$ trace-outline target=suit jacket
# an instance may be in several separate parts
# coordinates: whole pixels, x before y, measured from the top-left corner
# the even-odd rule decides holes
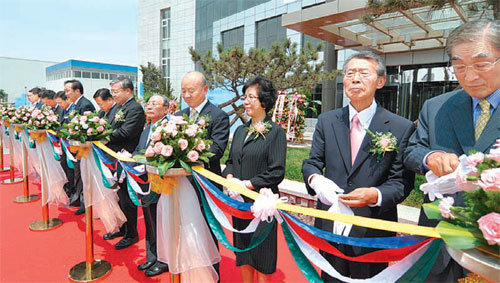
[[[417,129],[410,139],[408,148],[406,150],[405,158],[404,162],[406,167],[420,174],[425,174],[427,170],[423,164],[423,160],[428,153],[435,150],[439,150],[450,153],[454,153],[458,156],[469,153],[469,151],[474,150],[485,153],[489,151],[497,139],[500,138],[500,112],[497,108],[491,116],[479,139],[475,142],[472,108],[472,98],[463,90],[459,90],[446,93],[426,101],[423,106],[419,116]],[[443,247],[440,252],[432,269],[430,274],[441,274],[448,265],[451,257]],[[428,219],[421,208],[419,220],[419,225],[435,227],[439,221],[434,219]],[[452,195],[455,206],[464,206],[464,201],[462,192],[458,192]],[[427,203],[431,201],[426,195],[424,202]],[[456,278],[462,275],[455,275]]]
[[[115,121],[113,116],[113,121],[111,122],[111,126],[114,131],[110,134],[110,140],[107,145],[110,148],[115,151],[119,151],[123,148],[129,152],[133,152],[138,144],[141,133],[143,130],[145,122],[145,115],[142,106],[132,98],[119,107],[116,108],[116,111],[122,111],[124,116],[121,121]]]
[[[220,175],[221,173],[220,160],[222,157],[226,148],[229,137],[229,132],[230,128],[228,115],[223,111],[209,101],[206,104],[200,112],[198,117],[201,116],[209,116],[210,118],[207,129],[207,134],[204,138],[214,141],[209,150],[215,155],[209,159],[209,163],[205,164],[205,168],[216,174]],[[190,108],[186,107],[174,115],[181,116],[185,114],[190,115]]]
[[[309,177],[314,173],[322,175],[324,169],[324,176],[332,180],[347,193],[359,187],[375,187],[380,190],[382,197],[381,207],[351,207],[355,215],[394,221],[398,220],[396,206],[408,196],[412,189],[414,182],[414,173],[403,168],[403,155],[410,136],[414,130],[414,124],[408,120],[388,111],[379,105],[369,127],[372,132],[391,132],[397,139],[399,152],[386,152],[378,163],[376,155],[368,152],[372,146],[371,137],[367,132],[364,138],[354,163],[351,167],[350,144],[350,133],[349,110],[348,106],[327,112],[319,116],[313,138],[309,159],[304,160],[302,170],[307,189],[310,194],[315,195],[314,191],[308,184]],[[377,237],[394,236],[395,233],[386,231],[370,229],[354,225],[349,236],[356,237]],[[331,221],[316,218],[315,226],[327,231],[332,231],[333,227]],[[317,209],[327,210],[330,208],[318,200]],[[360,251],[359,247],[352,247],[356,251]]]
[[[63,123],[64,119],[64,112],[65,112],[63,108],[58,105],[56,105],[56,106],[52,108],[52,110],[57,117],[58,117],[58,121],[59,123]]]
[[[114,104],[111,109],[108,112],[104,112],[101,108],[98,113],[99,118],[105,118],[110,124],[112,123],[117,112],[117,110],[119,106],[116,104]]]
[[[250,121],[238,127],[234,134],[226,166],[222,174],[224,177],[231,173],[237,178],[243,180],[250,180],[256,191],[258,192],[260,188],[269,188],[275,193],[279,193],[278,188],[279,183],[283,180],[285,173],[285,168],[287,144],[284,130],[278,125],[272,122],[270,118],[266,117],[265,121],[269,122],[272,126],[270,130],[265,134],[265,139],[260,136],[254,139],[257,134],[253,133],[245,140],[250,125]]]
[[[467,154],[472,150],[485,153],[489,151],[500,136],[500,111],[497,109],[491,116],[479,139],[475,142],[472,108],[472,98],[463,90],[458,90],[435,97],[426,101],[420,113],[417,129],[410,139],[409,145],[406,151],[405,166],[410,169],[420,174],[425,174],[427,170],[424,166],[423,161],[424,157],[431,151],[439,150],[450,153],[454,153],[459,156],[463,154]],[[429,220],[421,210],[419,224],[429,226],[435,226],[439,222],[436,220]],[[455,205],[464,205],[462,194],[463,193],[459,192],[453,195],[455,201]],[[428,196],[425,201],[429,202]]]
[[[43,106],[44,105],[41,99],[40,99],[35,103],[34,108],[41,109]]]
[[[95,111],[95,107],[94,106],[86,97],[82,96],[81,98],[74,107],[74,111],[77,111],[78,113],[78,114],[82,115],[87,111]]]

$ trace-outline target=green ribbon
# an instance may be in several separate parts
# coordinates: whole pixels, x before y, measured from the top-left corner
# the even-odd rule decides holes
[[[99,158],[95,152],[95,151],[96,150],[92,149],[93,156],[97,166],[101,174],[102,180],[103,183],[106,188],[112,188],[113,185],[109,183],[109,182],[106,177],[103,171],[100,163],[101,163]]]
[[[133,203],[137,206],[143,207],[141,206],[144,206],[140,203],[136,193],[135,192],[132,188],[130,184],[128,176],[126,176],[127,188],[129,196]]]
[[[5,132],[6,136],[9,136],[9,131],[7,126],[3,126],[5,127]]]
[[[309,282],[323,282],[323,281],[310,262],[300,249],[289,229],[288,225],[283,221],[281,224],[284,235],[289,249],[294,259],[300,270]]]
[[[206,216],[208,224],[211,229],[219,242],[225,247],[234,252],[246,252],[251,250],[261,244],[268,236],[272,230],[274,224],[276,226],[275,219],[270,223],[264,222],[260,222],[259,225],[253,235],[249,245],[246,249],[240,249],[230,244],[220,224],[215,217],[210,209],[204,194],[198,183],[194,177],[193,179],[200,194],[202,202],[202,206]],[[258,229],[262,225],[264,229]]]
[[[427,250],[413,266],[401,277],[396,282],[423,282],[429,273],[433,266],[435,262],[441,248],[443,244],[443,240],[439,239],[434,239]]]
[[[66,154],[66,162],[68,166],[70,169],[74,169],[74,165],[73,161],[70,160],[68,156],[70,155],[68,154],[71,154],[64,144],[62,143],[64,143],[61,139],[61,146],[63,150]]]

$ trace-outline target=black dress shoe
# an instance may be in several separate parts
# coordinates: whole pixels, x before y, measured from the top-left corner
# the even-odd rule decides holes
[[[148,269],[153,266],[155,262],[153,261],[147,261],[139,265],[137,266],[139,267],[137,267],[139,271],[142,271]]]
[[[103,237],[104,240],[111,240],[115,238],[124,236],[124,232],[118,231],[120,232],[113,232],[105,234]]]
[[[85,213],[85,208],[84,207],[80,207],[75,213],[75,215],[80,215],[84,213]]]
[[[156,262],[154,265],[145,271],[145,276],[149,277],[156,276],[169,271],[168,265],[164,263]]]
[[[137,236],[133,238],[123,238],[115,245],[115,249],[118,250],[126,248],[135,243],[138,242],[138,236]]]

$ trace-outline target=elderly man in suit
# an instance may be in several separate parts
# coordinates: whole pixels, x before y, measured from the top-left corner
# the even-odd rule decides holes
[[[327,210],[338,201],[350,207],[355,215],[394,221],[398,221],[396,205],[405,199],[411,190],[414,182],[414,173],[403,168],[403,154],[410,136],[414,129],[413,123],[406,119],[390,112],[377,104],[374,98],[376,89],[382,88],[385,83],[385,66],[378,55],[365,51],[353,55],[346,60],[344,66],[344,90],[351,103],[348,106],[321,114],[318,118],[309,158],[303,162],[302,172],[309,193],[318,197],[317,209]],[[340,274],[354,278],[370,278],[386,267],[386,263],[363,263],[345,260],[322,251],[322,255],[330,262]],[[374,133],[378,132],[386,134],[391,133],[395,138],[399,151],[387,151],[381,158],[369,152],[373,145],[371,136],[367,134],[366,129]],[[356,237],[380,237],[395,236],[396,233],[353,226],[349,236]],[[372,250],[364,248],[339,244],[332,244],[348,256],[358,256]],[[333,232],[333,222],[316,217],[315,226],[327,231]],[[322,279],[328,282],[337,281],[323,271]]]
[[[113,121],[116,113],[119,106],[114,101],[110,91],[106,88],[101,88],[96,91],[93,97],[96,103],[99,107],[100,109],[98,113],[98,114],[100,118],[104,118],[111,124]]]
[[[64,90],[66,95],[68,99],[71,103],[68,109],[68,114],[75,110],[78,114],[83,115],[87,111],[94,111],[95,109],[92,103],[88,99],[83,96],[84,92],[84,88],[80,81],[76,80],[67,80],[64,84]],[[80,204],[80,208],[75,212],[75,215],[79,215],[85,213],[85,206],[83,196],[83,185],[81,177],[80,166],[80,162],[77,162],[74,167],[74,171],[75,191],[70,199],[70,204],[76,205]]]
[[[129,152],[133,152],[139,142],[140,136],[145,124],[145,118],[144,111],[141,105],[134,100],[133,85],[132,81],[128,78],[124,77],[119,77],[118,79],[111,82],[111,94],[115,102],[118,106],[114,117],[110,117],[110,124],[113,131],[110,135],[110,139],[107,146],[116,152],[123,150]],[[121,228],[119,232],[108,233],[103,236],[106,241],[120,236],[124,237],[114,246],[117,250],[126,248],[138,241],[137,224],[137,207],[130,198],[128,192],[127,183],[120,183],[118,193],[120,206],[126,217],[127,221]]]
[[[61,116],[64,116],[64,109],[57,104],[55,100],[55,96],[56,94],[54,91],[50,90],[43,90],[41,93],[41,97],[43,104],[49,107],[54,113],[58,118],[58,122],[61,118]]]
[[[168,271],[168,264],[158,261],[157,260],[157,250],[156,246],[157,222],[156,218],[157,214],[157,204],[160,195],[151,191],[150,195],[143,196],[141,200],[143,205],[143,210],[146,233],[146,261],[139,265],[137,269],[141,271],[145,270],[145,275],[149,277],[158,275]],[[150,120],[150,124],[144,128],[140,137],[139,143],[136,148],[134,154],[143,154],[141,151],[146,149],[150,143],[150,139],[153,129],[159,125],[162,121],[167,119],[167,115],[169,107],[169,101],[165,96],[157,95],[153,95],[146,105],[146,117]],[[149,185],[140,184],[143,190],[147,192]]]
[[[459,166],[458,155],[467,154],[472,150],[486,153],[500,136],[500,113],[499,109],[500,100],[500,20],[480,20],[465,23],[451,32],[447,39],[446,49],[452,64],[452,68],[462,89],[440,95],[425,102],[419,117],[417,129],[411,138],[406,153],[405,166],[410,169],[420,174],[424,174],[429,170],[439,177],[453,172]],[[455,281],[459,278],[465,277],[465,270],[452,260],[447,252],[443,249],[440,253],[433,268],[426,280],[430,282],[438,281],[443,282]],[[436,226],[439,221],[426,218],[425,213],[421,209],[419,221],[419,225]],[[452,195],[455,205],[463,206],[464,202],[461,191]],[[429,202],[429,198],[425,197],[425,202]]]
[[[226,148],[229,137],[230,128],[228,115],[223,111],[213,104],[205,97],[208,90],[208,86],[204,75],[199,72],[193,71],[185,74],[181,82],[181,90],[183,99],[189,106],[176,113],[176,115],[188,115],[191,120],[195,120],[200,116],[208,116],[210,119],[207,129],[207,134],[205,138],[213,141],[209,151],[215,154],[209,159],[209,163],[204,164],[205,168],[219,175],[221,174],[220,160],[222,157]],[[219,265],[218,263],[213,266],[219,275]],[[197,189],[195,191],[199,200],[201,208],[201,198]],[[217,247],[218,243],[212,232],[212,236]]]

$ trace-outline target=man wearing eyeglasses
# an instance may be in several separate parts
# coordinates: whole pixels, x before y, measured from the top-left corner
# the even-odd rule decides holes
[[[453,172],[459,165],[458,155],[467,154],[472,150],[486,153],[500,136],[500,113],[498,109],[500,102],[500,20],[480,20],[465,23],[451,32],[447,40],[446,50],[450,58],[453,70],[462,89],[441,95],[425,102],[419,117],[417,130],[412,136],[406,151],[405,166],[421,175],[430,170],[437,176],[443,176]],[[464,278],[466,271],[450,258],[449,254],[443,249],[440,253],[433,268],[426,280],[430,282],[456,282],[458,278]],[[436,226],[439,221],[428,219],[422,209],[420,213],[419,225]],[[452,195],[455,206],[463,206],[464,202],[461,191]],[[430,202],[426,195],[425,202]]]

